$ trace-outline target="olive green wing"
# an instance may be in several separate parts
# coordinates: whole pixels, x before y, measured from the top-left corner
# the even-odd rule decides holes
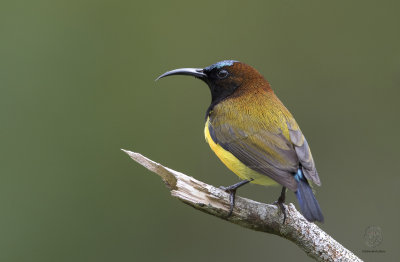
[[[292,143],[293,143],[297,156],[302,167],[303,173],[307,179],[312,181],[319,186],[321,185],[320,179],[317,172],[310,148],[307,141],[304,136],[296,122],[294,120],[287,123],[289,131],[289,135]]]
[[[245,165],[261,174],[266,175],[280,184],[294,191],[297,191],[297,183],[294,177],[299,165],[299,161],[295,150],[291,141],[287,139],[280,128],[272,126],[267,127],[263,125],[263,121],[251,115],[242,115],[236,118],[224,115],[210,116],[209,123],[209,129],[212,140],[223,148],[231,153]]]

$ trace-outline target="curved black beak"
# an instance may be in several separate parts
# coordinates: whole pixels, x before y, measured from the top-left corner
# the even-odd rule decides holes
[[[203,69],[199,68],[180,68],[182,69],[177,69],[169,71],[159,76],[155,81],[156,81],[162,78],[173,75],[187,75],[196,77],[202,79],[206,78],[207,76],[203,71]]]

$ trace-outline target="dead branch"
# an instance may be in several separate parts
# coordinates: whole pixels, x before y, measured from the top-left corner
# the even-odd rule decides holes
[[[126,153],[134,160],[151,171],[159,175],[170,190],[172,195],[187,204],[197,209],[246,228],[264,232],[274,234],[287,239],[295,243],[311,257],[318,261],[362,261],[350,251],[345,248],[339,243],[313,223],[308,222],[295,208],[291,203],[286,206],[287,214],[287,219],[283,225],[283,215],[276,205],[262,203],[237,196],[234,210],[232,216],[226,218],[229,211],[229,195],[225,191],[197,180],[184,174],[163,166],[141,155],[141,154],[121,149]]]

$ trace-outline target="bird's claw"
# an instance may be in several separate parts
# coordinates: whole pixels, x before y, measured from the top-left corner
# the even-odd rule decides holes
[[[225,186],[221,186],[218,188],[228,193],[230,193],[236,191],[236,189],[234,189],[230,186],[226,187]]]
[[[230,207],[228,215],[225,217],[228,218],[232,215],[234,206],[235,204],[235,200],[236,188],[233,188],[230,186],[227,187],[221,186],[219,188],[227,193],[229,193],[229,197]]]
[[[278,200],[277,202],[276,200],[273,204],[278,206],[278,207],[283,214],[284,217],[282,225],[283,223],[284,225],[287,217],[286,210],[286,209],[285,205],[282,203],[284,202],[282,202]]]
[[[248,180],[244,180],[240,182],[233,185],[226,187],[222,186],[218,187],[231,195],[229,197],[230,205],[230,209],[228,214],[226,218],[228,218],[232,215],[234,206],[235,204],[235,198],[236,190],[240,187],[254,180],[255,179],[252,179]]]

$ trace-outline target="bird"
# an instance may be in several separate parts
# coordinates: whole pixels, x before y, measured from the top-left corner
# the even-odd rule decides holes
[[[283,224],[286,219],[285,198],[287,189],[295,193],[303,216],[310,222],[323,222],[324,218],[320,206],[313,193],[312,184],[321,185],[320,179],[307,141],[293,116],[275,94],[267,80],[254,68],[244,63],[234,60],[224,60],[204,68],[181,68],[169,71],[159,76],[156,80],[173,75],[189,75],[201,80],[207,84],[211,92],[211,102],[206,112],[204,133],[206,141],[217,156],[229,169],[239,177],[241,181],[233,185],[221,188],[229,193],[230,207],[228,217],[232,215],[234,209],[236,189],[249,183],[267,186],[276,185],[282,185],[281,195],[275,202],[284,215]]]

